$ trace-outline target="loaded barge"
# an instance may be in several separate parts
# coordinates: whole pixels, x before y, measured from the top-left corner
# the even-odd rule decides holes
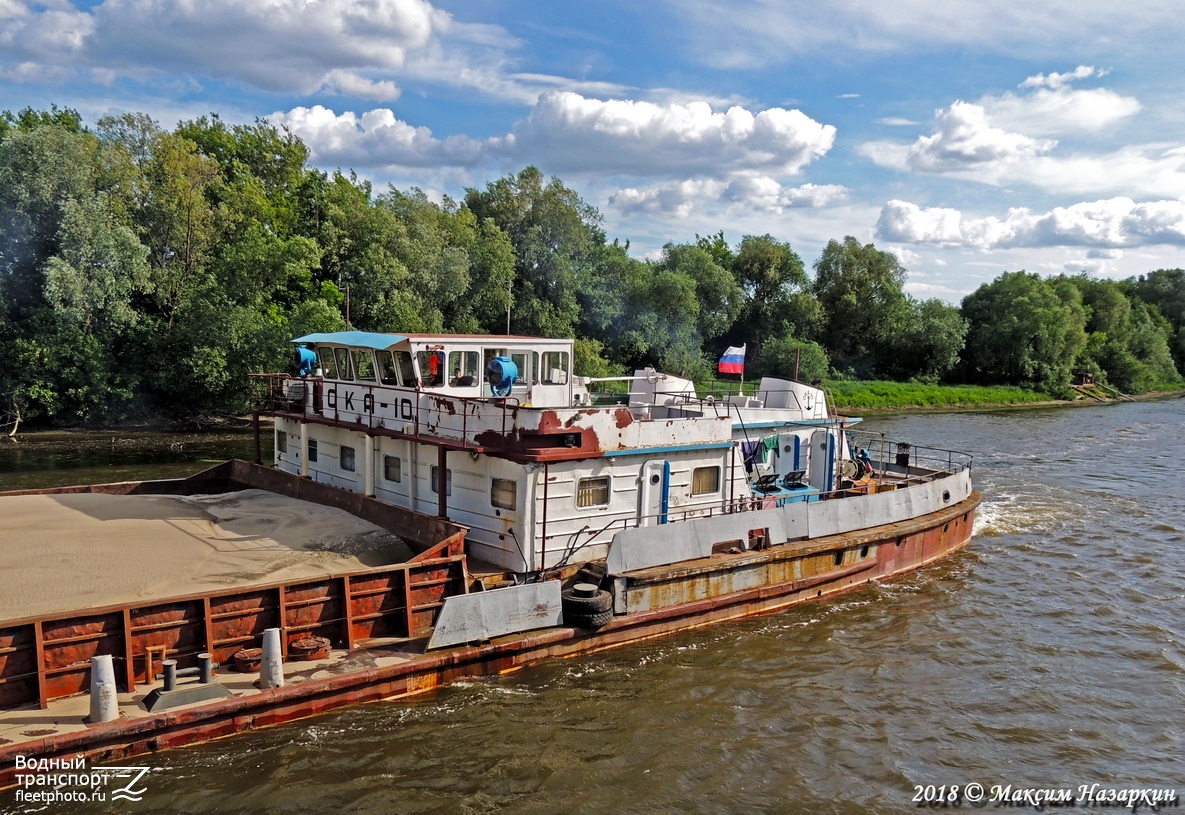
[[[791,379],[763,378],[751,392],[700,397],[691,381],[645,368],[626,378],[630,393],[610,397],[594,392],[600,381],[573,375],[573,341],[508,336],[402,335],[350,331],[310,335],[296,339],[294,373],[257,375],[256,463],[228,462],[191,478],[0,494],[0,504],[33,494],[63,504],[77,494],[225,496],[256,489],[348,513],[403,538],[406,554],[379,565],[333,566],[324,575],[301,570],[270,581],[258,575],[188,593],[125,597],[94,607],[61,609],[0,621],[0,787],[15,783],[14,763],[46,759],[114,760],[320,713],[338,706],[421,693],[458,678],[510,671],[539,660],[605,649],[670,632],[772,611],[910,572],[966,545],[981,495],[971,487],[971,457],[863,433],[857,419],[832,415],[823,390]],[[112,673],[115,699],[96,709],[96,692],[105,688],[94,664]],[[259,462],[264,419],[271,419],[274,459]],[[215,532],[215,546],[252,537]],[[178,684],[176,672],[202,675]]]

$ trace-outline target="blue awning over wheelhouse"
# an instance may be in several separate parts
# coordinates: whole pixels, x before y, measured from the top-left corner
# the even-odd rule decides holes
[[[341,332],[315,333],[291,340],[295,343],[332,344],[368,348],[376,350],[386,350],[408,339],[405,335],[358,331],[343,331]]]

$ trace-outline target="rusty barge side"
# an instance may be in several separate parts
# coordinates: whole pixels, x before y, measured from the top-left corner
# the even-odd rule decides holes
[[[93,762],[112,761],[312,716],[346,705],[400,697],[423,692],[462,678],[509,672],[545,659],[598,651],[682,630],[779,610],[801,602],[827,597],[912,571],[963,547],[970,540],[975,511],[982,497],[974,491],[963,501],[923,517],[848,533],[725,554],[672,567],[638,570],[620,576],[627,596],[648,609],[619,615],[596,632],[561,625],[425,653],[425,628],[416,626],[408,604],[394,610],[393,617],[409,621],[410,630],[392,642],[376,643],[351,635],[349,627],[336,624],[318,627],[339,647],[351,649],[340,665],[341,673],[172,711],[139,714],[112,722],[0,746],[0,787],[14,785],[16,755],[29,759],[86,757]],[[72,644],[77,664],[93,653],[117,652],[105,626],[118,626],[119,615],[109,615],[98,629],[83,624]],[[466,574],[462,554],[449,554],[448,545],[423,552],[425,569]],[[252,631],[275,623],[276,607],[238,608],[232,616]],[[341,608],[293,593],[287,607],[330,616]],[[176,619],[163,619],[152,629],[180,644],[186,628]],[[177,609],[187,605],[209,609],[210,598],[190,598],[154,604]],[[12,665],[17,646],[0,642],[0,662]],[[308,618],[290,627],[284,642],[309,630]],[[142,674],[131,668],[125,692],[134,692]],[[384,665],[374,656],[397,652],[402,658]],[[451,590],[466,591],[453,581]],[[455,534],[445,538],[457,546]],[[751,587],[729,591],[736,584]]]

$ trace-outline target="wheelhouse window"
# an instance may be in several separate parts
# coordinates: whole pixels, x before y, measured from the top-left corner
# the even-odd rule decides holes
[[[377,355],[379,362],[379,372],[380,380],[384,385],[398,386],[400,383],[398,376],[397,366],[394,358],[392,352],[386,351],[379,351]]]
[[[310,439],[308,443],[308,462],[318,462],[318,443],[316,439]]]
[[[529,374],[528,361],[528,356],[526,352],[512,352],[510,355],[511,360],[515,363],[518,373],[514,383],[517,385],[527,384]],[[539,355],[534,354],[535,358]]]
[[[562,385],[568,383],[569,369],[568,352],[553,351],[553,352],[542,352],[540,375],[544,385]]]
[[[607,475],[602,477],[584,478],[578,481],[576,497],[576,507],[608,506],[610,496],[610,479]]]
[[[420,351],[415,354],[423,387],[439,387],[444,384],[445,358],[443,351]]]
[[[383,468],[384,478],[386,481],[398,483],[402,481],[402,466],[401,458],[394,456],[384,455],[383,460]]]
[[[415,377],[411,354],[407,351],[393,351],[392,353],[404,387],[414,387]]]
[[[338,368],[336,359],[332,348],[320,348],[318,351],[320,361],[324,376],[328,378],[334,379],[338,378]]]
[[[344,380],[353,380],[352,367],[350,363],[350,359],[349,350],[345,348],[335,348],[334,352],[337,362],[337,368],[338,378]]]
[[[355,448],[343,445],[339,449],[339,466],[341,470],[351,472],[356,472],[356,453]]]
[[[478,351],[456,351],[449,354],[449,385],[453,387],[471,387],[480,383],[479,355]]]
[[[513,480],[494,477],[491,481],[490,499],[493,506],[505,509],[515,509],[517,505],[517,482]]]
[[[430,469],[430,483],[432,492],[438,494],[439,492],[439,469],[437,465],[432,465]],[[446,468],[445,472],[446,486],[445,496],[451,496],[452,486],[452,476],[451,469]]]
[[[354,370],[355,378],[360,381],[376,381],[373,356],[371,350],[353,349]]]
[[[694,468],[692,478],[692,495],[695,496],[719,493],[720,488],[720,480],[721,468],[717,466]]]

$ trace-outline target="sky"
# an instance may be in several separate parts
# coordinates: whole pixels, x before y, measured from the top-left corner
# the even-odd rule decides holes
[[[104,114],[146,112],[166,128],[211,112],[234,124],[263,118],[300,136],[319,169],[355,171],[379,190],[420,188],[439,201],[533,165],[562,181],[600,211],[608,238],[628,241],[633,256],[656,258],[664,244],[722,233],[733,246],[745,235],[769,235],[789,243],[810,268],[828,242],[850,236],[895,253],[908,271],[907,292],[954,302],[1007,270],[1123,277],[1185,265],[1185,19],[1180,0],[1044,0],[1038,3],[992,0],[663,0],[585,3],[518,0],[0,0],[0,109],[69,107],[91,124]]]

